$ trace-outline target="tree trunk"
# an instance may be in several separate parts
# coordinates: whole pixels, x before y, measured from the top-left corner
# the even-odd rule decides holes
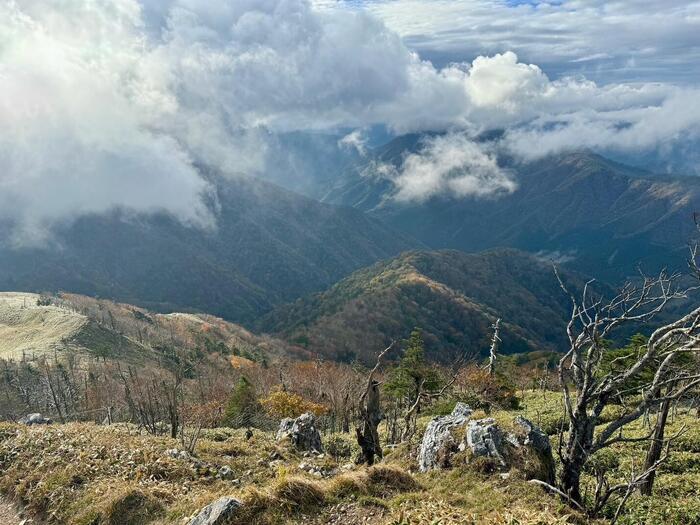
[[[379,383],[373,380],[367,394],[365,407],[361,407],[362,415],[361,427],[356,429],[357,442],[361,449],[361,453],[357,461],[359,463],[365,463],[373,466],[376,455],[380,460],[383,456],[378,433],[378,426],[382,419],[380,400]]]
[[[655,425],[651,443],[645,461],[644,470],[651,469],[660,458],[662,453],[665,429],[671,404],[670,400],[666,399],[662,403]],[[656,470],[651,470],[646,478],[640,487],[640,493],[646,496],[651,496],[655,479]]]
[[[592,443],[594,424],[591,418],[587,414],[583,413],[577,415],[576,420],[571,422],[569,426],[569,436],[566,449],[562,459],[563,465],[561,479],[561,490],[577,503],[582,504],[582,500],[580,488],[580,480],[584,465],[587,461],[592,447]]]

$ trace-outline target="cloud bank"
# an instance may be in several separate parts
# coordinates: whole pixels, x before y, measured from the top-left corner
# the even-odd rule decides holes
[[[538,66],[522,62],[509,50],[439,67],[424,59],[370,9],[323,8],[306,0],[232,0],[214,3],[195,0],[92,0],[7,0],[0,5],[0,171],[0,220],[14,224],[16,237],[24,242],[44,239],[55,223],[120,207],[137,212],[165,211],[199,227],[212,227],[214,219],[202,200],[211,187],[195,166],[207,166],[226,174],[258,174],[265,171],[273,137],[280,133],[349,130],[338,146],[364,150],[362,130],[381,124],[396,133],[430,131],[448,132],[421,152],[408,157],[399,172],[393,173],[400,199],[419,200],[444,193],[481,196],[514,189],[512,177],[498,168],[494,155],[473,139],[489,128],[505,130],[502,148],[525,158],[573,147],[610,147],[625,150],[652,148],[697,134],[700,113],[693,101],[698,89],[657,83],[599,85],[582,77],[549,78]]]
[[[468,196],[479,197],[493,196],[514,191],[517,186],[511,175],[499,166],[495,154],[486,152],[483,147],[461,134],[452,133],[429,138],[419,152],[410,154],[404,159],[400,169],[394,169],[385,165],[385,176],[392,179],[396,187],[395,199],[399,201],[408,201],[421,202],[440,195],[451,195],[459,198]]]
[[[645,0],[568,0],[562,1],[514,0],[372,0],[358,2],[399,34],[410,47],[437,64],[469,60],[480,55],[489,56],[510,50],[515,52],[525,61],[537,63],[550,77],[583,76],[601,83],[664,82],[685,85],[698,85],[700,74],[697,64],[700,53],[700,0],[667,0],[660,2]],[[326,8],[337,6],[338,2],[318,2]]]

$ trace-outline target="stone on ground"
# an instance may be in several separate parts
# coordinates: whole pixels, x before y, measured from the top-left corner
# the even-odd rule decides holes
[[[293,420],[288,418],[282,420],[277,435],[277,440],[289,439],[296,448],[301,451],[314,452],[319,453],[323,452],[323,447],[320,434],[315,425],[315,417],[310,413],[306,413]]]
[[[242,504],[239,500],[229,497],[222,497],[203,508],[187,525],[224,525],[230,521],[235,515]]]
[[[463,403],[457,403],[452,413],[447,416],[436,417],[429,423],[424,434],[418,456],[419,471],[424,472],[429,470],[446,468],[450,467],[450,459],[453,453],[457,451],[457,444],[452,434],[452,430],[465,425],[473,411]]]

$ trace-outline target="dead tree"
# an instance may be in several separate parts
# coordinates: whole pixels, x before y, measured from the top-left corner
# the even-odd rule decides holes
[[[490,378],[495,376],[495,369],[498,350],[501,340],[499,336],[501,318],[498,318],[492,327],[493,329],[493,334],[490,348],[489,353],[489,362],[487,368]]]
[[[452,368],[453,372],[450,380],[445,383],[439,391],[435,392],[426,391],[425,388],[426,379],[422,380],[418,388],[418,392],[415,401],[407,410],[404,416],[404,426],[401,438],[401,442],[407,442],[412,438],[416,430],[416,420],[418,409],[422,401],[438,399],[442,397],[452,386],[456,381],[464,361],[464,357],[460,357],[455,363]]]
[[[649,448],[647,454],[645,462],[645,468],[650,471],[647,476],[642,480],[640,487],[641,494],[649,496],[652,494],[656,473],[656,469],[650,469],[661,459],[663,450],[665,429],[671,405],[671,400],[667,397],[661,404],[654,427]]]
[[[679,398],[700,382],[700,375],[689,370],[672,367],[682,353],[697,351],[700,347],[700,308],[696,308],[676,321],[657,328],[634,357],[634,362],[621,370],[606,371],[602,365],[606,346],[605,342],[618,327],[627,324],[648,321],[665,308],[669,301],[686,297],[689,289],[681,290],[678,286],[678,274],[669,275],[664,271],[654,278],[643,277],[638,284],[627,283],[613,299],[608,301],[595,297],[591,290],[591,281],[584,286],[580,300],[570,292],[554,269],[563,290],[571,297],[572,313],[567,328],[570,347],[558,364],[559,383],[563,393],[568,432],[561,431],[559,451],[562,467],[559,489],[580,506],[585,506],[580,489],[580,481],[583,470],[592,454],[615,443],[645,440],[652,438],[631,438],[624,435],[625,427],[639,418],[648,410]],[[610,403],[623,398],[634,399],[632,405],[625,405],[622,413],[601,430],[597,428],[604,408]],[[650,380],[643,380],[642,371],[654,371]]]
[[[377,361],[374,367],[369,374],[366,388],[359,400],[360,423],[356,429],[356,436],[358,444],[361,449],[361,453],[358,457],[356,462],[359,464],[365,463],[373,466],[376,455],[380,460],[383,456],[378,431],[378,427],[383,418],[383,414],[381,409],[380,394],[379,388],[381,383],[375,379],[375,375],[379,368],[383,358],[393,347],[395,343],[393,340],[392,343],[378,355]]]

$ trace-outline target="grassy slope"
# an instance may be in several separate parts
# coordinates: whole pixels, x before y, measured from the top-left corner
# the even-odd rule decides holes
[[[89,323],[88,317],[72,311],[54,306],[37,306],[38,295],[34,294],[2,292],[0,296],[0,358],[11,359],[20,359],[24,355],[30,358],[68,349],[80,350],[80,346],[72,342]]]
[[[507,479],[462,465],[448,471],[408,475],[416,466],[410,455],[416,444],[389,450],[382,467],[373,469],[351,466],[322,481],[298,468],[301,461],[335,469],[340,464],[329,458],[305,458],[275,444],[273,434],[256,431],[250,442],[244,439],[243,432],[224,429],[208,430],[196,449],[201,465],[168,456],[164,451],[179,445],[174,439],[138,435],[133,428],[122,425],[107,427],[79,424],[34,429],[7,424],[0,425],[0,491],[20,498],[31,512],[48,517],[48,522],[72,525],[119,523],[162,525],[180,523],[204,505],[223,494],[241,498],[248,507],[240,523],[362,523],[400,525],[431,523],[452,524],[541,524],[586,523],[555,499],[520,479],[516,471]],[[700,523],[700,425],[694,415],[679,413],[670,424],[669,433],[687,425],[686,432],[674,445],[670,459],[658,477],[656,494],[648,500],[634,495],[621,524],[662,523],[681,524]],[[504,422],[520,412],[553,428],[561,413],[560,397],[556,394],[526,393],[522,410],[492,414]],[[634,460],[644,456],[640,444],[620,444],[597,461],[610,461],[609,474],[622,480]],[[230,466],[238,482],[217,479],[216,474],[222,466]],[[271,463],[270,454],[277,450],[284,459]],[[420,424],[425,426],[430,418],[423,417]],[[639,425],[634,432],[645,432]]]
[[[256,335],[239,326],[210,315],[180,313],[156,314],[135,306],[73,294],[63,294],[53,298],[50,306],[37,306],[37,294],[5,292],[0,294],[0,358],[16,360],[24,356],[30,359],[69,352],[76,355],[102,356],[132,361],[157,360],[161,351],[170,348],[209,350],[213,349],[227,353],[235,351],[240,354],[254,356],[283,354],[292,351],[287,344],[273,338]]]

